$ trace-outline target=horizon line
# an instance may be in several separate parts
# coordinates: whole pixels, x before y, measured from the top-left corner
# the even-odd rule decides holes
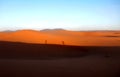
[[[73,30],[67,29],[57,28],[49,29],[51,28],[47,28],[43,29],[20,29],[12,30],[8,29],[4,30],[0,30],[0,32],[11,31],[20,31],[24,30],[28,31],[26,30],[30,31],[28,30],[35,31],[42,31],[46,30],[47,31],[54,30],[58,30],[71,31],[120,31],[120,28],[119,30],[111,29],[107,30],[109,29],[105,29],[101,30],[103,29],[95,30]]]

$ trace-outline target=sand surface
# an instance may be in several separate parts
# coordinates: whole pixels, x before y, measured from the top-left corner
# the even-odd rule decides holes
[[[61,59],[51,60],[24,60],[8,59],[0,59],[0,76],[3,77],[35,77],[119,77],[120,75],[120,58],[116,57],[107,58],[95,55],[91,55],[93,56],[88,56],[80,58]]]
[[[44,44],[46,39],[47,41],[47,43],[50,44],[62,44],[62,41],[64,41],[66,45],[84,46],[120,46],[120,31],[90,31],[86,32],[72,31],[61,30],[49,31],[41,31],[25,30],[19,30],[21,31],[11,32],[0,32],[0,40],[3,41],[8,41],[19,42],[34,43]]]
[[[21,30],[23,31],[9,32],[0,32],[0,77],[120,77],[120,31],[112,31],[108,32],[104,31],[90,32],[85,32],[65,31],[41,31],[25,30]],[[60,45],[63,43],[60,41],[64,41],[65,45]],[[45,40],[47,40],[47,44],[45,44]]]

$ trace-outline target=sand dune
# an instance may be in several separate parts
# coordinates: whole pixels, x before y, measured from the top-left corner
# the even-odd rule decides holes
[[[119,37],[105,37],[91,36],[87,37],[89,36],[83,37],[85,36],[79,36],[73,37],[72,35],[66,36],[58,35],[50,33],[40,32],[28,30],[23,30],[25,31],[19,31],[11,33],[0,33],[0,39],[3,41],[0,41],[0,77],[120,77],[120,46],[118,41],[118,44],[115,43],[114,40],[115,39]],[[49,36],[49,40],[52,40],[52,43],[56,43],[57,42],[55,39],[59,39],[61,38],[67,41],[72,39],[76,45],[79,43],[76,41],[82,41],[85,43],[80,43],[80,45],[92,45],[93,43],[96,45],[98,45],[97,43],[99,42],[99,45],[101,44],[102,46],[75,46],[64,45],[48,44],[30,44],[30,42],[37,43],[42,43],[40,42],[45,40],[44,39],[48,38]],[[107,41],[112,41],[110,46],[109,47]],[[20,41],[18,42],[6,42],[8,41]],[[100,42],[97,40],[99,39],[104,39],[100,41]],[[107,43],[105,44],[101,43],[104,41]],[[19,43],[21,42],[29,42],[27,43]],[[84,42],[85,40],[87,41],[88,40],[89,42]],[[104,45],[108,45],[107,46],[103,46]],[[119,45],[118,46],[114,46],[117,45]]]
[[[8,41],[16,41],[21,42],[34,43],[44,43],[45,40],[49,40],[49,43],[57,43],[57,41],[60,42],[58,41],[63,39],[63,37],[54,36],[52,35],[41,32],[34,31],[30,30],[21,30],[23,31],[19,31],[11,33],[1,33],[0,36],[1,34],[0,38],[1,40]]]
[[[3,41],[9,41],[18,42],[33,43],[37,43],[44,44],[46,39],[49,45],[50,44],[62,44],[62,40],[63,42],[64,40],[65,44],[70,45],[87,46],[120,46],[120,31],[85,31],[87,32],[83,31],[82,32],[78,31],[74,31],[60,30],[45,30],[41,31],[27,30],[18,30],[20,31],[12,32],[0,32],[0,40]]]

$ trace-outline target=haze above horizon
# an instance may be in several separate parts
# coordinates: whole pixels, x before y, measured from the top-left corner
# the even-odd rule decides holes
[[[60,28],[72,30],[120,30],[120,22],[119,24],[120,18],[120,1],[118,0],[0,0],[0,31],[6,30],[10,30],[27,29],[33,29],[37,30],[46,29]]]

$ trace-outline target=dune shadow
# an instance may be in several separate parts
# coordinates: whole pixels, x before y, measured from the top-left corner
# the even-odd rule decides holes
[[[87,50],[78,46],[70,46],[64,45],[48,44],[31,44],[27,43],[13,42],[1,41],[0,44],[0,58],[11,59],[55,59],[66,58],[81,57],[86,55],[84,54],[88,51]]]
[[[83,57],[88,55],[99,54],[104,55],[104,57],[108,57],[112,56],[109,54],[117,53],[115,54],[119,53],[120,49],[120,47],[110,47],[100,46],[102,47],[98,46],[73,46],[63,45],[47,44],[30,44],[26,43],[14,42],[0,41],[0,59],[54,59],[69,58],[74,58]]]

